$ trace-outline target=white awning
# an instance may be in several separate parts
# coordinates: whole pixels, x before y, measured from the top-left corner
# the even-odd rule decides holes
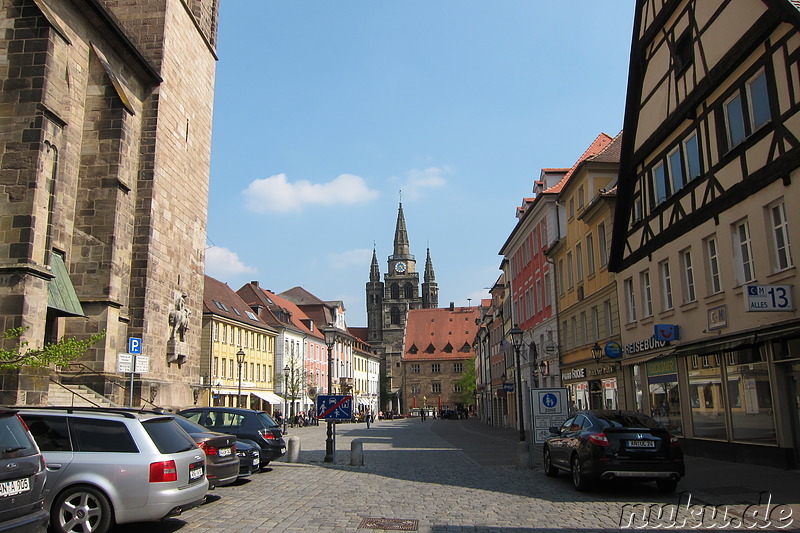
[[[271,392],[267,391],[250,391],[250,394],[254,395],[266,401],[271,404],[279,404],[277,405],[283,404],[284,400],[279,396]]]

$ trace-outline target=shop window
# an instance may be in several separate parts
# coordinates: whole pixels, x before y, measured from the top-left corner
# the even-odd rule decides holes
[[[714,357],[703,357],[703,368],[689,371],[689,397],[694,433],[695,437],[701,438],[727,440],[727,430],[725,422],[725,412],[723,404],[722,378],[719,365],[714,365]]]
[[[734,353],[735,364],[726,365],[728,401],[731,419],[733,440],[759,444],[777,444],[773,409],[773,403],[767,363],[763,360],[760,350],[741,350]]]

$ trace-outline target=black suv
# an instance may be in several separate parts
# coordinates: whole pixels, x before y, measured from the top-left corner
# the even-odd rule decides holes
[[[46,473],[44,460],[27,427],[14,410],[0,408],[0,532],[45,532],[49,519],[49,514],[44,507],[44,493]]]
[[[249,439],[256,442],[261,448],[260,465],[263,470],[271,461],[283,456],[286,450],[286,445],[279,426],[271,416],[266,412],[240,408],[224,407],[200,407],[180,411],[179,414],[213,431],[235,435],[240,438]]]

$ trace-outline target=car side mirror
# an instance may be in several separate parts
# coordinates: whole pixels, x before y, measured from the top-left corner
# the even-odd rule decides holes
[[[549,430],[550,434],[555,436],[560,435],[560,427],[556,426],[552,426],[554,427],[550,427]]]

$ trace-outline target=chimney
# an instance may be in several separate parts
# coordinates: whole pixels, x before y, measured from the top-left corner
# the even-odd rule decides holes
[[[257,289],[259,286],[259,282],[257,281],[251,281],[251,285],[255,286]]]
[[[454,311],[454,302],[450,302],[450,308],[449,306],[450,311]]]

